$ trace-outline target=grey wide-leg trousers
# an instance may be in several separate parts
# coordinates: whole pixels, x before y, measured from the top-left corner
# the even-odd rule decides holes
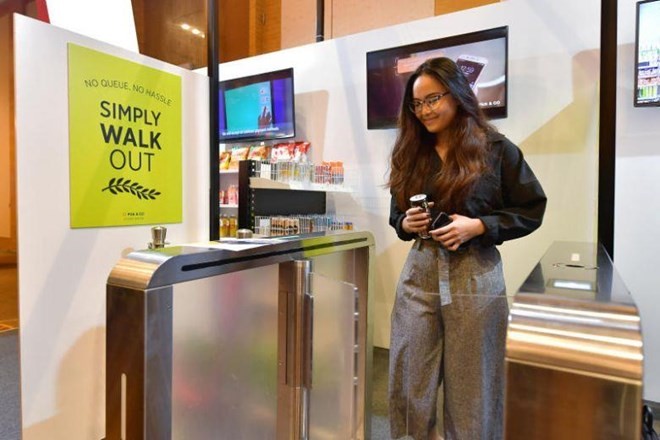
[[[484,248],[473,246],[458,252],[447,251],[431,240],[417,240],[411,249],[399,280],[392,316],[390,353],[389,404],[391,434],[394,439],[408,435],[417,440],[427,439],[429,431],[436,423],[436,405],[438,388],[442,381],[444,388],[444,435],[446,440],[500,440],[503,436],[504,353],[508,310],[500,255],[495,247]]]

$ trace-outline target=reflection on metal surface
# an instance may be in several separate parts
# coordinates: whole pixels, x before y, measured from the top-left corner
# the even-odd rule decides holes
[[[314,328],[312,356],[314,379],[309,390],[309,439],[352,439],[361,437],[355,429],[358,409],[354,404],[357,391],[354,384],[355,363],[359,362],[354,351],[354,340],[360,336],[355,333],[356,328],[354,324],[356,303],[355,299],[356,289],[355,285],[316,273],[316,268],[322,269],[331,264],[344,263],[337,256],[331,255],[320,258],[311,275],[311,284],[315,306],[313,312]],[[332,374],[319,374],[324,371]]]
[[[223,438],[275,438],[276,426],[277,388],[278,268],[276,264],[178,284],[173,287],[173,318],[172,421],[172,439],[216,439],[221,431]]]
[[[155,258],[151,261],[145,258],[137,260],[128,257],[120,259],[111,272],[108,280],[108,284],[130,288],[144,288],[150,281],[153,275],[165,258]],[[156,257],[161,257],[158,253]]]
[[[518,294],[511,309],[507,345],[507,359],[534,363],[560,369],[574,369],[586,374],[612,375],[617,380],[641,380],[642,358],[641,349],[642,345],[639,318],[634,307],[613,306],[606,303],[593,303],[594,311],[580,309],[585,304],[576,304],[574,299],[567,299],[548,304],[548,298],[530,295]],[[546,304],[539,310],[537,306],[539,301]]]
[[[551,287],[562,289],[568,289],[590,291],[595,291],[595,286],[591,282],[579,281],[555,279],[551,279],[548,283]]]
[[[286,348],[292,350],[292,368],[288,371],[292,371],[290,383],[293,391],[293,430],[290,434],[290,439],[309,439],[309,406],[311,382],[313,310],[311,309],[312,299],[310,286],[311,282],[310,278],[311,260],[298,260],[291,263],[294,276],[293,294],[288,297],[294,305],[293,313],[286,318],[292,325],[288,327],[293,334],[289,339],[294,343]]]
[[[638,310],[602,248],[582,243],[554,243],[516,295],[510,313],[506,351],[507,378],[506,417],[507,438],[578,438],[638,438],[643,366],[641,326]],[[571,395],[571,410],[558,408],[567,404],[562,395]],[[538,432],[539,423],[553,428]],[[570,261],[580,261],[579,265]]]

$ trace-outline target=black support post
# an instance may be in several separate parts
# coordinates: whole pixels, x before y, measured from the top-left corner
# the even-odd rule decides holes
[[[219,226],[218,222],[220,212],[218,195],[220,186],[219,177],[219,123],[218,118],[219,88],[219,64],[218,19],[217,0],[207,0],[207,69],[209,80],[209,161],[210,169],[209,208],[209,240],[219,240]]]
[[[324,0],[317,0],[317,4],[316,27],[316,42],[324,41],[324,22],[325,4]]]
[[[616,141],[616,109],[617,65],[617,18],[618,0],[601,0],[601,38],[600,89],[599,144],[598,208],[598,241],[603,245],[610,257],[614,259],[614,208]]]

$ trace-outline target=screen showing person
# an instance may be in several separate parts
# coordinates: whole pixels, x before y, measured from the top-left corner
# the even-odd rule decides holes
[[[238,132],[250,130],[255,130],[261,127],[262,115],[271,114],[271,105],[270,82],[263,82],[261,83],[252,84],[225,91],[225,98],[227,125],[227,129],[232,132]]]
[[[219,128],[219,139],[220,143],[233,142],[258,141],[295,137],[295,122],[293,68],[280,70],[221,81],[219,88],[218,118]]]
[[[258,124],[258,128],[261,129],[269,127],[272,123],[272,113],[270,109],[269,110],[269,105],[263,105],[262,110],[258,116],[257,118]]]

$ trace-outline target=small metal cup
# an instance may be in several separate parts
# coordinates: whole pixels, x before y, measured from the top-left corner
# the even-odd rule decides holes
[[[151,228],[152,242],[148,244],[150,249],[154,249],[163,248],[166,244],[165,240],[167,231],[167,228],[162,226],[156,226]]]

